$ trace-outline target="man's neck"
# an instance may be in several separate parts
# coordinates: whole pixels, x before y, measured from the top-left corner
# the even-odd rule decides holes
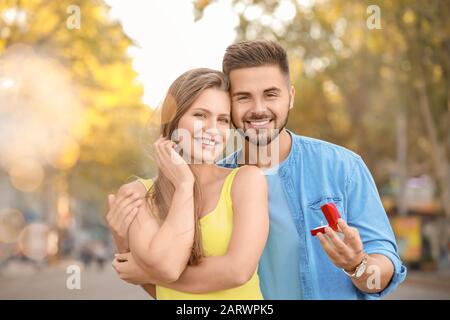
[[[279,164],[285,160],[288,156],[290,152],[292,143],[292,136],[284,128],[279,135],[269,144],[264,146],[259,146],[257,147],[249,142],[248,140],[245,140],[243,149],[244,151],[240,156],[237,163],[242,163],[254,165],[258,166],[260,168],[269,168]],[[243,157],[245,157],[245,162],[243,158]]]

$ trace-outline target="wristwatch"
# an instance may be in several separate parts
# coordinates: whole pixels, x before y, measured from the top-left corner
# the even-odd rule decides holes
[[[360,264],[357,265],[353,273],[348,272],[344,269],[342,269],[349,277],[354,278],[358,278],[362,276],[366,270],[368,255],[366,254],[365,253],[363,259]]]

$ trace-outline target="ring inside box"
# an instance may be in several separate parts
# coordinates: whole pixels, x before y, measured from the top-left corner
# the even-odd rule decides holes
[[[330,202],[321,206],[321,209],[329,225],[325,225],[317,227],[311,230],[310,231],[313,236],[315,236],[319,233],[321,233],[325,234],[325,228],[326,226],[330,226],[334,231],[338,231],[338,219],[341,217],[337,208],[334,203]]]

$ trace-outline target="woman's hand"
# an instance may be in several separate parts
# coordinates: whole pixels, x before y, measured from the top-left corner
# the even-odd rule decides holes
[[[129,190],[123,193],[119,193],[116,198],[113,194],[108,195],[108,206],[109,208],[106,217],[107,224],[111,230],[116,245],[119,252],[124,252],[129,251],[128,236],[128,229],[138,213],[138,209],[142,202],[143,201],[138,193]]]
[[[168,178],[175,188],[182,186],[192,186],[194,182],[194,177],[192,172],[186,162],[174,149],[176,143],[163,137],[161,137],[154,143],[155,155],[155,160],[159,168],[164,175]]]
[[[129,283],[136,285],[140,285],[144,284],[155,283],[155,280],[150,277],[146,271],[137,264],[133,257],[131,253],[125,253],[121,254],[116,254],[112,264],[113,267],[121,279]]]

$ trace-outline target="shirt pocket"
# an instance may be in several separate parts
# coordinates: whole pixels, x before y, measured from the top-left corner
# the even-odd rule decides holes
[[[310,221],[310,228],[318,227],[327,224],[327,221],[320,207],[325,204],[330,202],[334,203],[337,208],[338,209],[342,219],[346,220],[346,213],[344,210],[343,200],[340,196],[332,195],[324,195],[317,197],[310,201],[308,201],[308,209]]]

